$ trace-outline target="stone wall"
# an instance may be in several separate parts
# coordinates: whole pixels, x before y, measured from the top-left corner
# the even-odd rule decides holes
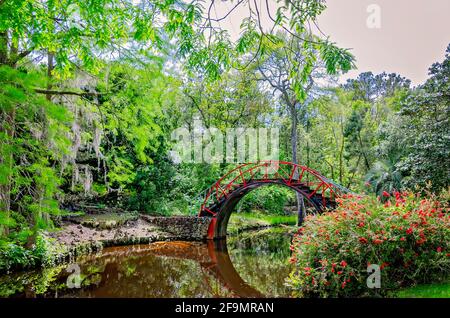
[[[142,215],[143,219],[152,224],[157,226],[166,232],[170,233],[176,236],[177,238],[187,240],[201,240],[206,239],[208,229],[211,219],[207,217],[187,216],[158,217]]]

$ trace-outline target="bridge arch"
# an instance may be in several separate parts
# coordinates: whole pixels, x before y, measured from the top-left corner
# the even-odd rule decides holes
[[[305,166],[284,161],[263,161],[252,163],[245,163],[231,170],[223,176],[206,191],[203,202],[200,208],[199,216],[208,217],[212,218],[209,226],[207,239],[218,239],[225,238],[228,222],[232,212],[239,201],[249,192],[264,185],[275,184],[288,187],[300,194],[316,211],[320,213],[328,209],[332,209],[336,206],[335,199],[349,190],[337,184],[323,176],[318,172],[310,168]]]

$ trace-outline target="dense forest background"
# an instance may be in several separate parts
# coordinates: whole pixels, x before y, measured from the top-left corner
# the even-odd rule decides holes
[[[400,74],[362,72],[358,77],[340,85],[337,76],[355,66],[351,54],[314,35],[304,27],[324,9],[317,1],[305,1],[307,8],[299,12],[288,0],[284,11],[278,10],[274,19],[277,30],[269,34],[258,28],[256,1],[251,15],[243,21],[241,37],[232,43],[222,30],[216,30],[205,16],[209,7],[175,1],[146,1],[137,6],[131,1],[0,1],[0,227],[3,240],[24,242],[37,231],[53,226],[54,220],[64,214],[78,211],[85,205],[119,208],[157,215],[192,214],[199,194],[230,168],[230,164],[204,164],[174,163],[168,153],[172,148],[171,132],[178,127],[190,127],[198,119],[206,127],[216,127],[223,131],[235,127],[275,127],[280,129],[280,159],[302,163],[356,192],[380,193],[416,187],[438,193],[449,187],[450,173],[450,80],[450,45],[443,60],[430,66],[428,81],[416,87]],[[249,209],[256,206],[267,213],[286,213],[281,207],[296,200],[288,190],[265,188],[250,195],[240,208]],[[279,27],[290,23],[296,34]],[[292,15],[288,23],[286,11]]]

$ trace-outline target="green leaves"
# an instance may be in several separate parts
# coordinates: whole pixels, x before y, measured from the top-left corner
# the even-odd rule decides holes
[[[377,96],[376,91],[380,90],[390,97],[386,101],[398,114],[390,118],[386,124],[379,131],[380,146],[376,149],[381,155],[377,164],[372,171],[368,174],[369,180],[376,190],[392,187],[413,188],[417,186],[429,187],[431,191],[438,192],[446,189],[449,184],[449,178],[450,164],[448,159],[450,155],[449,144],[450,136],[448,127],[450,115],[448,92],[448,80],[450,73],[450,45],[445,60],[434,64],[430,68],[430,78],[422,85],[414,89],[408,89],[410,82],[394,74],[382,74],[386,85],[379,85],[379,76],[361,76],[365,85],[357,85],[353,82],[349,82],[360,92],[360,86],[366,87],[372,94],[366,94],[366,99]]]
[[[256,29],[256,25],[255,21],[253,21],[247,18],[248,19],[244,19],[241,25],[241,34],[237,42],[236,46],[236,50],[238,54],[243,54],[251,50],[256,50],[257,48],[256,46],[259,41],[261,36]]]
[[[49,219],[41,216],[58,213],[59,209],[55,196],[59,191],[60,181],[50,160],[61,159],[61,153],[66,152],[69,147],[67,136],[67,126],[71,118],[64,107],[49,102],[41,95],[34,92],[34,87],[42,85],[42,75],[32,70],[27,73],[4,66],[0,66],[0,98],[3,106],[0,110],[0,116],[3,120],[1,124],[0,139],[0,148],[2,156],[0,166],[0,183],[3,191],[9,191],[3,194],[5,199],[2,204],[0,209],[5,210],[5,220],[9,220],[9,214],[22,215],[25,220],[32,220],[32,224],[37,226],[50,225]],[[20,230],[28,226],[24,220],[18,222],[2,222],[2,225]],[[9,199],[15,204],[3,205]]]
[[[108,180],[110,188],[127,189],[136,177],[136,170],[139,167],[153,164],[152,156],[160,146],[165,134],[160,125],[167,123],[168,119],[164,117],[163,110],[174,106],[178,95],[178,83],[172,78],[163,74],[159,66],[150,64],[142,69],[138,69],[125,63],[115,63],[110,65],[105,81],[98,87],[104,94],[100,105],[102,118],[101,124],[105,134],[100,145],[100,152],[106,154],[105,162],[108,166]]]
[[[337,47],[333,44],[326,41],[325,42],[321,42],[319,46],[320,54],[321,59],[325,62],[326,68],[328,73],[333,75],[338,73],[338,71],[346,72],[354,67],[354,58],[352,54],[346,49],[342,49]]]

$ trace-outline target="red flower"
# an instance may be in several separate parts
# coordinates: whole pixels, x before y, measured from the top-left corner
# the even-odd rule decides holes
[[[358,227],[364,227],[365,223],[364,225],[364,222],[360,222],[358,225]]]
[[[421,240],[417,240],[416,243],[418,245],[423,245],[421,244],[425,243],[426,239],[419,239]]]
[[[406,240],[405,237],[401,237],[400,240],[401,241],[405,241]]]
[[[340,275],[344,272],[342,271],[338,271],[337,274]]]
[[[343,282],[341,285],[342,288],[345,288],[346,284],[346,282]]]
[[[384,191],[383,191],[382,195],[385,197],[390,197],[390,194],[388,192]]]
[[[340,264],[342,267],[346,267],[347,266],[347,262],[343,260],[343,262],[342,260]]]
[[[407,229],[406,232],[408,234],[412,234],[413,232],[413,228],[411,227]]]
[[[368,240],[366,238],[362,237],[361,238],[360,236],[359,241],[364,244],[368,243]]]
[[[442,247],[437,247],[437,252],[440,253],[442,252]]]
[[[381,244],[382,242],[383,244],[383,240],[379,239],[375,239],[374,241],[373,239],[373,243],[377,245]]]

